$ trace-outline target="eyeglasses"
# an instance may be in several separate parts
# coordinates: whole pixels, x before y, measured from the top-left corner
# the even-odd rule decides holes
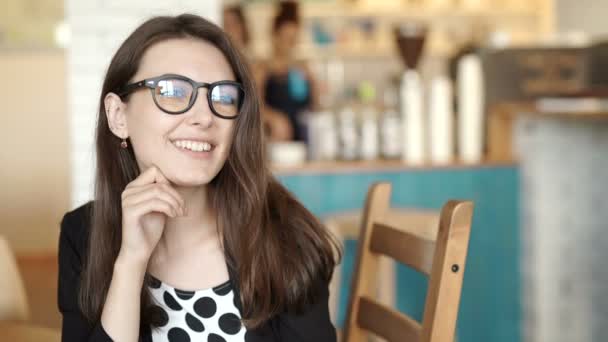
[[[212,112],[217,116],[224,119],[234,119],[239,115],[244,97],[244,91],[240,83],[226,80],[211,83],[197,82],[185,76],[173,74],[166,74],[153,78],[145,79],[125,86],[118,92],[118,96],[122,98],[134,91],[140,88],[145,87],[150,88],[154,102],[158,108],[167,113],[175,115],[184,113],[191,109],[196,101],[198,94],[198,88],[207,88],[207,101]]]

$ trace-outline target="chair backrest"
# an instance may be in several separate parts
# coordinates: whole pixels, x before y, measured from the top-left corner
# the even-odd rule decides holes
[[[389,341],[436,342],[453,342],[466,259],[473,208],[473,203],[469,201],[449,201],[442,207],[437,234],[429,234],[405,227],[389,213],[391,185],[387,183],[376,183],[370,189],[367,196],[357,256],[344,332],[344,342],[359,342],[366,341],[370,332]],[[424,311],[423,322],[419,322],[393,308],[384,306],[375,300],[375,274],[381,254],[387,256],[428,276],[429,282]]]
[[[22,279],[19,272],[15,258],[9,245],[6,239],[0,236],[0,320],[21,320],[26,321],[29,317],[29,309],[25,290]]]

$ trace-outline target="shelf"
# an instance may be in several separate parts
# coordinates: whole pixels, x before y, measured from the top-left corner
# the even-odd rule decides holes
[[[468,163],[454,162],[446,164],[435,164],[427,163],[419,165],[414,165],[408,164],[400,160],[378,160],[374,161],[315,161],[309,162],[299,165],[289,166],[271,165],[271,169],[275,175],[279,176],[296,174],[314,174],[325,173],[329,174],[342,173],[357,173],[362,172],[366,173],[399,171],[408,170],[424,170],[447,169],[462,169],[481,168],[504,167],[510,167],[517,164],[515,161],[483,161],[476,163]]]
[[[320,2],[305,2],[301,3],[301,12],[303,20],[331,18],[367,18],[371,17],[375,18],[414,19],[428,19],[436,17],[447,18],[445,17],[464,18],[484,17],[497,18],[525,18],[534,19],[540,15],[538,11],[531,8],[523,9],[509,8],[465,9],[458,7],[409,6],[405,5],[393,7],[363,7],[352,4],[348,5],[340,2]],[[264,13],[268,14],[272,17],[274,10],[274,3],[269,3],[251,3],[247,5],[248,11],[258,14]]]
[[[417,5],[406,5],[404,1],[393,1],[389,7],[382,2],[333,0],[335,1],[313,1],[301,2],[301,13],[305,29],[298,51],[301,57],[314,60],[321,60],[339,58],[344,60],[367,59],[385,60],[393,58],[398,55],[393,45],[392,28],[397,23],[407,21],[420,21],[429,25],[430,30],[425,49],[425,55],[443,58],[452,54],[454,48],[470,37],[478,28],[496,30],[509,33],[509,45],[520,45],[535,41],[544,30],[541,24],[548,15],[540,10],[538,3],[527,5],[526,8],[501,5],[493,7],[487,6],[480,9],[467,9],[455,6]],[[270,2],[255,2],[248,4],[246,9],[249,18],[255,18],[256,25],[253,32],[255,49],[260,56],[266,56],[270,50],[270,43],[263,38],[270,29],[269,25],[275,13],[275,4]],[[331,43],[326,47],[320,47],[313,43],[312,25],[318,24],[338,43]],[[363,21],[372,21],[374,26],[371,34],[372,44],[365,43],[365,31]]]
[[[302,7],[302,14],[305,19],[344,18],[367,18],[372,17],[376,18],[409,19],[419,19],[444,18],[450,17],[457,18],[466,18],[487,17],[494,18],[498,17],[503,18],[535,18],[538,14],[531,10],[514,10],[510,9],[498,10],[494,9],[476,10],[469,10],[457,8],[443,8],[413,7],[404,6],[400,8],[388,9],[367,9],[353,8],[347,9],[343,5],[333,4],[307,4]]]

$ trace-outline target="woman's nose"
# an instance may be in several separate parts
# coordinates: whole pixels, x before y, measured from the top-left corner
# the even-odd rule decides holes
[[[207,95],[207,89],[203,88],[199,88],[197,97],[189,112],[189,120],[191,124],[199,125],[205,128],[212,126],[214,120],[214,116],[208,102]]]

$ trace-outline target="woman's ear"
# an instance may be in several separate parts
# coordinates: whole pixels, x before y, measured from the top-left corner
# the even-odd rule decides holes
[[[126,110],[125,105],[122,101],[120,97],[114,93],[110,92],[105,96],[104,101],[104,105],[106,113],[106,117],[108,121],[108,125],[112,133],[121,139],[125,139],[129,136],[126,117]]]

